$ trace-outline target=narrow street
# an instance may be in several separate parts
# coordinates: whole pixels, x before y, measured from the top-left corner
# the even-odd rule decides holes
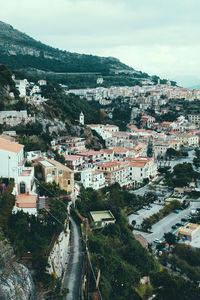
[[[63,287],[69,289],[69,293],[67,294],[65,299],[68,300],[79,300],[80,298],[81,282],[82,269],[84,256],[83,253],[82,241],[81,236],[80,229],[76,222],[75,221],[71,215],[70,219],[71,225],[71,244],[70,248],[71,248],[69,257],[69,261],[65,275]]]

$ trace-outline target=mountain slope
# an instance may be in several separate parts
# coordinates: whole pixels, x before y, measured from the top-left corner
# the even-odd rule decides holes
[[[42,70],[58,72],[106,72],[118,70],[123,70],[134,71],[133,69],[123,64],[118,60],[111,57],[107,58],[89,55],[77,54],[59,50],[41,43],[37,41],[25,34],[15,29],[11,26],[5,23],[0,22],[0,57],[1,63],[5,64],[9,61],[7,59],[8,57],[10,62],[9,67],[15,68],[30,67],[36,67],[42,68]],[[16,56],[18,57],[17,62],[16,60]]]
[[[30,74],[38,78],[44,78],[66,84],[70,87],[93,87],[97,86],[96,80],[100,76],[104,76],[104,86],[119,85],[127,85],[132,86],[137,84],[141,84],[142,80],[151,78],[148,74],[137,71],[121,62],[117,59],[112,57],[102,57],[68,52],[53,48],[44,44],[13,28],[12,26],[0,21],[0,64],[6,65],[15,71],[20,70],[22,76],[28,74],[30,77]],[[75,80],[77,82],[75,86],[74,85]]]

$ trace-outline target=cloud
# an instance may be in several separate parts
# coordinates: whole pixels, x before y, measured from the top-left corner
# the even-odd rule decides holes
[[[1,5],[0,15],[0,19],[5,22],[9,23],[20,30],[43,42],[55,47],[75,52],[90,53],[109,56],[116,56],[133,67],[147,72],[161,74],[166,74],[165,77],[184,72],[195,76],[199,71],[200,63],[198,56],[200,46],[200,42],[198,38],[200,29],[200,20],[199,16],[200,4],[198,0],[170,0],[166,1],[156,0],[57,0],[38,0],[32,1],[22,0],[14,1],[8,0]]]

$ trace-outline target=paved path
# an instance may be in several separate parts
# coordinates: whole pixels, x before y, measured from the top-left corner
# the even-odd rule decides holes
[[[80,228],[77,224],[72,217],[70,217],[71,227],[71,248],[67,270],[65,275],[63,287],[69,289],[69,293],[67,294],[65,299],[68,300],[79,300],[80,298],[81,280],[83,261],[84,257],[83,252],[82,241],[81,237]]]

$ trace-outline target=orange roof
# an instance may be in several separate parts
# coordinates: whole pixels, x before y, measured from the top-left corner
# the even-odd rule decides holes
[[[135,149],[130,149],[129,152],[136,153],[139,151],[133,150]]]
[[[165,121],[161,123],[163,124],[161,125],[170,125],[172,123],[170,122]]]
[[[113,153],[113,149],[101,149],[100,152],[103,153],[112,154]]]
[[[82,152],[77,153],[77,155],[83,156],[87,156],[98,155],[102,153],[100,151],[88,150],[90,151]]]
[[[144,167],[145,166],[147,162],[145,161],[131,161],[130,164],[131,167]]]
[[[103,167],[112,168],[110,167],[120,166],[120,163],[118,162],[106,162],[104,163],[98,164],[98,166]]]
[[[0,139],[2,139],[7,140],[11,142],[15,142],[16,139],[14,139],[16,138],[9,135],[3,133],[3,134],[0,135]]]
[[[88,124],[85,126],[90,127],[99,127],[103,125],[99,124]]]
[[[81,159],[80,158],[80,156],[76,155],[63,155],[66,161],[73,161]]]
[[[36,205],[37,195],[31,195],[23,194],[19,194],[16,199],[15,205],[20,208],[36,208]]]
[[[2,150],[18,153],[24,148],[24,145],[19,144],[14,142],[11,142],[7,140],[0,138],[0,149]]]
[[[120,147],[116,147],[112,149],[115,151],[113,152],[127,152],[128,150],[124,148]]]

